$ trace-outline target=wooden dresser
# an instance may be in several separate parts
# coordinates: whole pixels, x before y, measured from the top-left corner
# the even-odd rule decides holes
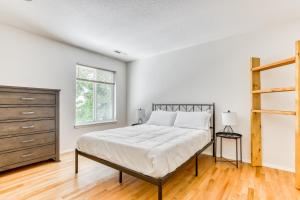
[[[0,86],[0,172],[22,166],[45,160],[52,159],[59,162],[59,90],[17,87]]]

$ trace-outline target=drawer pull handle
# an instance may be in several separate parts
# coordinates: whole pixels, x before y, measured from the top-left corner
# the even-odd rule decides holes
[[[23,126],[20,128],[25,129],[30,129],[36,127],[33,125],[29,125],[31,126]]]
[[[29,97],[21,97],[21,100],[27,101],[31,101],[36,99],[35,98]]]
[[[26,143],[33,142],[35,140],[33,139],[29,139],[31,140],[26,140],[22,141],[22,143]]]
[[[27,112],[22,112],[23,115],[30,115],[36,113],[34,112],[31,111]]]
[[[29,153],[31,154],[26,154],[20,156],[23,158],[29,157],[33,155],[33,153]]]

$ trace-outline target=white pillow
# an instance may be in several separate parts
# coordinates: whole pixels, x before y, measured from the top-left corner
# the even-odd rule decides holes
[[[210,126],[210,123],[211,113],[205,111],[203,112],[184,112],[178,111],[177,114],[176,121],[175,119],[174,125],[175,127],[188,128],[196,129],[209,130]]]
[[[147,124],[156,125],[169,126],[173,126],[174,124],[175,119],[177,114],[176,112],[160,111],[153,111],[147,123]]]

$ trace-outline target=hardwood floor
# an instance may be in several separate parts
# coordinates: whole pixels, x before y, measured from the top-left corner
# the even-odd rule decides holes
[[[63,154],[61,162],[47,162],[41,163],[0,174],[0,200],[17,200],[30,199],[35,200],[72,199],[85,200],[138,199],[145,200],[157,198],[157,188],[150,184],[125,174],[121,186],[118,182],[118,172],[105,166],[81,157],[79,160],[79,174],[75,176],[74,171],[74,153]],[[195,199],[199,200],[203,199],[208,200],[231,199],[229,200],[244,199],[268,199],[289,200],[300,199],[300,191],[294,188],[294,174],[288,172],[267,168],[254,168],[247,164],[244,164],[238,169],[231,165],[226,163],[219,163],[215,164],[213,158],[208,156],[199,156],[199,177],[194,177],[194,161],[183,168],[164,185],[163,190],[163,200]]]

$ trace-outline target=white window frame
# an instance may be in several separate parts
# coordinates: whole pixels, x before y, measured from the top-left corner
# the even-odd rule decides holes
[[[92,82],[93,84],[99,83],[104,84],[110,85],[114,85],[114,88],[112,96],[113,100],[113,119],[111,120],[103,120],[99,121],[95,120],[96,118],[96,100],[97,102],[96,93],[96,89],[95,85],[94,85],[93,90],[93,120],[92,122],[80,123],[76,123],[76,94],[75,97],[75,128],[79,128],[88,126],[92,126],[104,124],[109,123],[115,123],[117,122],[116,117],[116,71],[114,71],[98,67],[90,66],[78,63],[77,62],[75,67],[76,69],[76,79],[75,86],[78,80],[81,81]],[[93,68],[93,69],[105,71],[113,73],[113,82],[108,82],[93,80],[86,79],[77,77],[77,70],[80,66],[88,68]],[[77,90],[75,89],[76,90],[75,92],[77,93]]]

